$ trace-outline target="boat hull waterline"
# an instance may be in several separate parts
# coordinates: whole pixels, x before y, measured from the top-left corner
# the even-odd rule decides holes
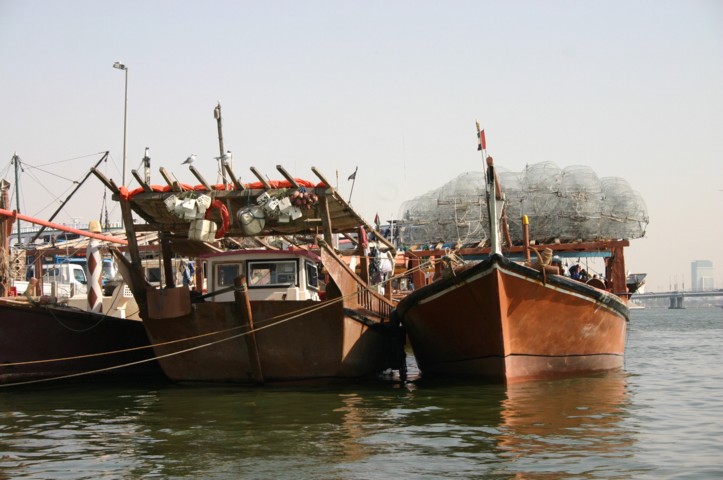
[[[244,306],[241,300],[194,303],[189,303],[189,290],[185,286],[162,289],[147,288],[145,297],[149,307],[143,321],[158,360],[166,375],[173,381],[254,384],[310,381],[327,382],[374,376],[399,364],[403,348],[403,335],[397,325],[390,322],[391,304],[381,296],[362,287],[359,278],[327,247],[322,247],[322,259],[331,281],[327,286],[327,300],[323,302],[310,300],[265,300],[249,302],[253,328],[249,327],[248,319],[242,312]]]
[[[589,373],[617,369],[623,366],[627,322],[629,317],[628,307],[615,295],[560,275],[552,275],[512,262],[499,255],[493,255],[486,260],[449,278],[442,279],[411,294],[400,302],[396,312],[406,330],[420,370],[425,376],[476,377],[508,383]]]
[[[3,332],[0,338],[0,384],[30,382],[45,379],[72,376],[82,377],[91,372],[97,371],[105,377],[150,378],[163,378],[161,371],[153,356],[143,324],[137,320],[124,319],[63,307],[27,305],[18,305],[5,301],[0,304],[0,328]],[[122,368],[115,368],[123,365],[130,365]]]
[[[342,303],[331,303],[321,308],[313,301],[265,301],[251,303],[252,314],[256,320],[254,334],[264,383],[364,377],[380,372],[385,368],[385,347],[387,335],[344,314]],[[254,351],[247,342],[248,330],[243,325],[232,302],[209,303],[195,305],[194,311],[185,316],[165,319],[147,317],[144,322],[164,372],[171,380],[185,382],[213,382],[251,384],[260,383],[254,376]],[[315,307],[314,313],[306,313],[302,317],[272,325],[276,321],[280,322],[301,310]],[[261,319],[273,319],[266,323]],[[176,341],[180,339],[191,339],[181,342]]]

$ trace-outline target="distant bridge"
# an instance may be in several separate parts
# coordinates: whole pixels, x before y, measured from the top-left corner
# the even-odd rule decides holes
[[[686,297],[723,297],[723,290],[714,290],[712,291],[676,291],[666,292],[644,293],[637,293],[632,296],[632,300],[640,300],[664,298],[670,298],[670,309],[683,309],[683,299]]]

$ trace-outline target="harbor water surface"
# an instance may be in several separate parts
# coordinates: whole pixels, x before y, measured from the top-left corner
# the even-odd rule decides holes
[[[682,310],[648,309],[632,311],[624,370],[590,377],[502,386],[454,382],[430,382],[420,379],[402,384],[396,379],[334,387],[256,388],[140,384],[48,383],[31,387],[0,389],[0,479],[194,478],[203,479],[247,478],[380,479],[428,478],[551,479],[660,479],[664,478],[723,479],[723,308]]]

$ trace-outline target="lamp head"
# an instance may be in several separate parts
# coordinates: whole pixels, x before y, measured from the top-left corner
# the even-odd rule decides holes
[[[115,62],[113,65],[113,69],[114,68],[122,70],[126,70],[126,66],[123,63],[119,62]]]

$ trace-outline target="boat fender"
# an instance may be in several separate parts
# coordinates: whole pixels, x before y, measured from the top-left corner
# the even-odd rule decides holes
[[[230,223],[230,218],[228,210],[225,204],[219,200],[215,199],[211,203],[210,207],[206,211],[205,215],[205,219],[209,220],[212,209],[218,209],[222,219],[222,225],[217,231],[214,238],[218,239],[222,238],[228,230]]]
[[[263,208],[256,206],[255,206],[237,211],[237,219],[245,235],[257,235],[264,229],[266,219]]]

